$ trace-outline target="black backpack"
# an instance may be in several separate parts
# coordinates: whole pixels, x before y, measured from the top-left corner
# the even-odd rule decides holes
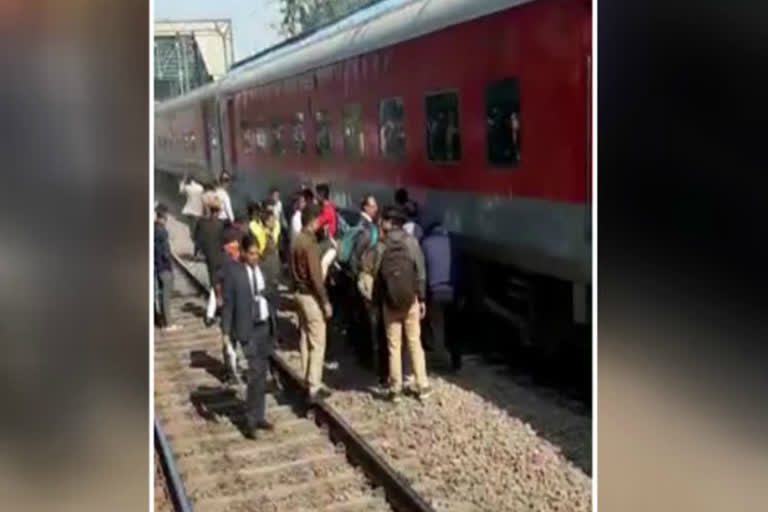
[[[390,309],[399,312],[407,312],[412,305],[417,295],[417,279],[416,266],[406,245],[404,239],[390,240],[386,241],[386,247],[382,256],[380,271],[384,289],[384,299]]]

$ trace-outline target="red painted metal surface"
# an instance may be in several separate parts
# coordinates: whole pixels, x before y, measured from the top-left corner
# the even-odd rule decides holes
[[[548,0],[510,9],[269,85],[239,92],[234,99],[235,153],[238,171],[256,171],[260,168],[277,169],[284,173],[303,172],[334,181],[363,181],[438,189],[470,191],[483,195],[528,197],[575,203],[585,203],[590,170],[587,165],[589,140],[586,95],[589,69],[586,58],[591,54],[591,13],[589,5],[581,0]],[[485,103],[485,88],[493,81],[513,77],[520,81],[522,160],[517,168],[496,167],[488,163]],[[447,89],[458,91],[460,110],[459,119],[462,161],[446,165],[427,160],[425,93]],[[256,151],[245,152],[240,121],[288,121],[298,112],[304,112],[307,153],[298,157],[290,145],[290,123],[286,155],[278,157]],[[380,157],[378,107],[381,100],[395,95],[404,99],[407,158],[401,162]],[[342,108],[351,103],[361,104],[365,154],[355,161],[343,155]],[[329,110],[332,122],[333,156],[318,157],[314,150],[315,134],[313,116],[316,110]]]

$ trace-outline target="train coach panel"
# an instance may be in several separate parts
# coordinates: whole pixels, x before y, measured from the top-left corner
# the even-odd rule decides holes
[[[590,282],[589,181],[589,63],[591,28],[589,3],[579,0],[540,0],[527,2],[407,40],[376,48],[307,70],[299,62],[330,57],[322,39],[291,52],[276,52],[254,68],[236,71],[219,86],[219,105],[226,105],[225,121],[221,123],[227,141],[226,166],[240,174],[238,181],[245,189],[237,194],[260,197],[270,185],[295,188],[301,181],[331,181],[334,197],[342,206],[353,205],[364,191],[374,191],[386,201],[396,186],[406,186],[423,207],[424,222],[441,218],[472,250],[479,250],[523,269],[576,282]],[[348,44],[333,43],[342,56],[370,32],[382,32],[375,17],[363,29],[340,33]],[[298,63],[293,75],[288,61]],[[190,117],[181,124],[195,125]],[[276,77],[265,82],[257,77]]]
[[[307,167],[326,179],[363,180],[440,189],[473,191],[481,194],[511,196],[578,203],[586,201],[587,167],[587,133],[585,95],[588,71],[581,19],[586,15],[581,2],[556,0],[529,4],[316,70],[311,95],[298,87],[295,77],[239,92],[238,114],[248,122],[239,126],[238,152],[244,156],[240,168],[254,171],[262,165],[290,172]],[[504,108],[503,91],[506,82],[518,93],[515,126],[519,155],[503,163],[489,158],[489,117],[494,109]],[[429,123],[439,121],[429,110],[429,102],[437,104],[436,115],[455,115],[458,156],[440,161],[429,157]],[[392,159],[382,147],[382,103],[399,99],[403,108],[404,154]],[[307,154],[297,155],[290,146],[291,120],[300,110],[310,124]],[[355,129],[359,142],[352,152],[345,148],[345,130]],[[317,129],[324,138],[322,154],[317,151]],[[439,107],[440,100],[454,101],[455,109]],[[502,91],[495,99],[490,92],[495,88]],[[484,37],[489,33],[500,34],[495,39]],[[249,144],[244,136],[254,138]]]

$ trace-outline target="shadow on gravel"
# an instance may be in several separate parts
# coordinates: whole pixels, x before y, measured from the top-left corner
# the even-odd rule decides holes
[[[181,312],[189,313],[199,318],[203,318],[205,315],[205,308],[198,304],[191,302],[187,302],[181,306]]]
[[[219,360],[211,356],[207,352],[200,350],[194,350],[190,352],[190,368],[196,368],[203,369],[210,375],[223,384],[227,382],[229,377],[229,373],[225,365]]]
[[[223,387],[199,386],[195,391],[191,392],[189,398],[199,416],[207,421],[218,423],[222,417],[226,418],[239,430],[241,434],[245,435],[247,427],[244,412],[244,402],[239,399],[235,390]]]

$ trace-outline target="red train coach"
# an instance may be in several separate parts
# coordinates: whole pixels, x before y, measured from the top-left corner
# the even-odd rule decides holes
[[[372,192],[387,203],[396,187],[405,186],[420,205],[423,221],[442,220],[456,237],[465,255],[472,281],[487,306],[526,325],[529,320],[505,307],[503,296],[511,296],[511,303],[523,296],[529,313],[537,290],[545,290],[550,302],[544,309],[587,321],[588,290],[591,284],[590,109],[591,6],[589,0],[385,0],[322,29],[259,54],[229,73],[221,82],[158,106],[156,116],[156,162],[159,171],[218,174],[224,168],[237,174],[235,196],[261,197],[272,184],[291,191],[301,182],[330,181],[337,205],[352,208],[364,192]],[[187,140],[192,136],[199,144],[193,148]],[[496,289],[498,299],[487,299]]]

